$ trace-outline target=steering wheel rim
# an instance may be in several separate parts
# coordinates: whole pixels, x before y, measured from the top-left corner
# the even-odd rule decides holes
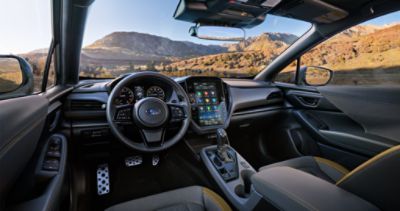
[[[167,76],[154,72],[138,72],[130,75],[121,80],[112,90],[107,101],[106,114],[108,123],[113,134],[122,142],[129,147],[144,152],[158,152],[167,149],[175,144],[183,138],[190,124],[191,114],[191,105],[188,96],[182,86]],[[142,125],[136,120],[139,119],[136,115],[139,108],[135,105],[147,98],[140,100],[130,107],[126,107],[132,109],[132,123],[138,127],[142,135],[142,142],[135,142],[124,135],[118,128],[118,124],[115,118],[117,108],[114,103],[116,96],[118,96],[123,87],[124,87],[136,80],[144,79],[145,78],[155,78],[164,83],[168,84],[178,96],[178,101],[177,103],[170,102],[165,104],[169,107],[168,114],[168,120],[166,124],[162,126],[158,126],[157,128],[147,128]],[[181,127],[177,133],[171,138],[164,140],[164,133],[167,126],[171,121],[173,115],[170,115],[171,108],[178,108],[183,110],[185,116],[180,121],[182,122]],[[160,146],[149,146],[147,142],[147,132],[153,133],[162,133],[161,135]],[[148,98],[154,103],[162,103],[150,97]],[[179,97],[182,97],[182,101]],[[159,131],[160,128],[163,131]],[[150,134],[152,138],[152,134]]]

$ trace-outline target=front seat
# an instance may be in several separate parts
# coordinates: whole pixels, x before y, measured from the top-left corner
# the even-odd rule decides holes
[[[283,166],[294,168],[305,172],[335,184],[339,187],[348,191],[374,204],[383,210],[394,210],[400,208],[400,201],[398,197],[398,190],[400,190],[400,185],[399,181],[400,177],[400,144],[387,150],[373,157],[350,172],[342,166],[332,161],[323,158],[306,156],[292,159],[265,166],[260,168],[260,172],[272,167]]]
[[[284,166],[293,168],[304,171],[304,172],[308,173],[325,180],[331,183],[335,183],[345,176],[345,175],[349,173],[349,170],[337,163],[323,158],[318,157],[306,156],[295,158],[280,162],[265,166],[260,168],[259,171],[265,170],[273,167]]]
[[[192,186],[162,193],[141,198],[125,202],[118,204],[106,209],[106,211],[130,211],[135,210],[148,211],[152,211],[156,210],[161,211],[201,211],[205,210],[220,211],[230,211],[231,209],[227,203],[216,193],[206,188],[198,186]]]

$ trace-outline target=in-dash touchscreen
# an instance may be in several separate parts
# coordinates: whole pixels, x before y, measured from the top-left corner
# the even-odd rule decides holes
[[[191,87],[193,92],[191,94],[192,101],[194,101],[194,107],[192,113],[195,120],[200,126],[208,126],[221,125],[224,123],[223,120],[222,110],[223,108],[221,104],[221,95],[220,91],[216,82],[206,81],[201,81],[197,82],[193,82]]]

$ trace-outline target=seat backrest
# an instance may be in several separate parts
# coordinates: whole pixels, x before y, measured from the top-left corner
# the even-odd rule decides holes
[[[400,208],[400,167],[400,144],[387,150],[377,155],[353,170],[336,183],[340,187],[359,196],[360,197],[374,204],[382,210],[399,210]]]

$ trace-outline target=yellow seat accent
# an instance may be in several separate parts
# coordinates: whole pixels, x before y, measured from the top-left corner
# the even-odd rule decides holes
[[[350,171],[341,165],[337,163],[327,159],[319,157],[314,157],[317,162],[326,164],[326,165],[330,166],[340,172],[345,175],[349,173],[349,172]]]
[[[226,203],[224,199],[222,199],[219,195],[207,188],[203,188],[203,193],[213,200],[218,204],[222,211],[232,211],[228,204]]]
[[[338,185],[340,184],[355,174],[363,170],[372,164],[377,162],[384,157],[392,153],[400,150],[400,145],[396,146],[395,146],[382,152],[365,162],[356,168],[346,175],[335,184]]]

